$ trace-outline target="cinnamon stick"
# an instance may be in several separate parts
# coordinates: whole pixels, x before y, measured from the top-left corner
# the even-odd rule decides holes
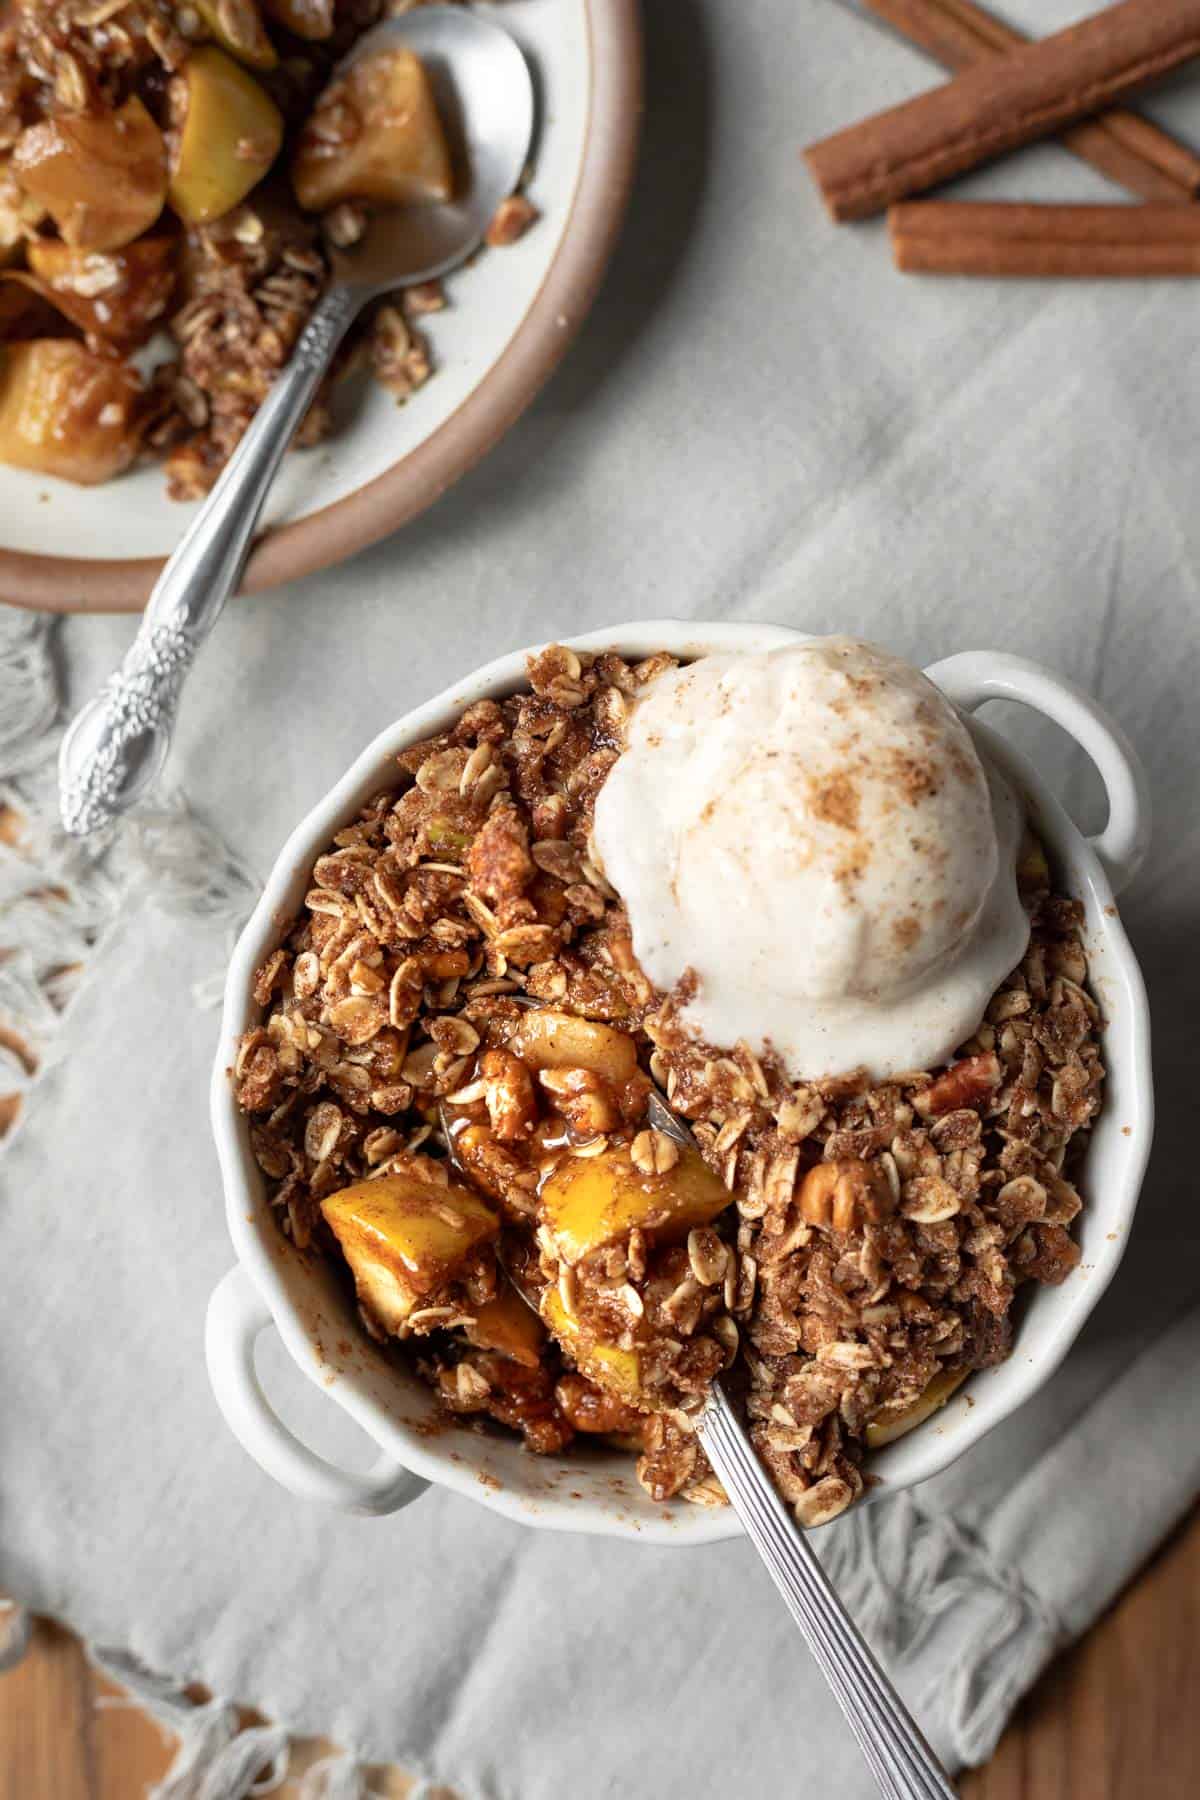
[[[924,201],[893,205],[888,214],[895,266],[907,272],[1004,277],[1105,277],[1200,276],[1200,207],[1186,207],[1173,203],[1136,205],[1037,205],[1001,202]]]
[[[1135,113],[1115,107],[1061,133],[1062,144],[1109,179],[1149,201],[1190,201],[1200,194],[1200,157],[1159,127]],[[1022,33],[969,0],[863,0],[864,5],[947,67],[955,72],[1028,41]]]
[[[834,219],[863,218],[1007,151],[1051,134],[1104,108],[1134,88],[1159,77],[1200,53],[1200,0],[1121,0],[1071,28],[971,66],[938,88],[810,146],[804,157]]]

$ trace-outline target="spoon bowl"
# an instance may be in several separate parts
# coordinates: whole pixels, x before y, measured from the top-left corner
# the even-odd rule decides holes
[[[361,39],[338,67],[338,76],[368,57],[400,47],[414,52],[426,70],[455,161],[455,194],[449,201],[380,211],[372,216],[366,232],[352,249],[333,254],[334,279],[372,290],[433,279],[457,265],[479,245],[499,205],[519,185],[529,154],[534,125],[535,99],[530,69],[517,43],[506,30],[464,6],[424,6],[378,25]]]

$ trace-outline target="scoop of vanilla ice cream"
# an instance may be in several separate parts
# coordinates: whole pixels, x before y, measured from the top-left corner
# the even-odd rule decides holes
[[[625,746],[596,800],[595,844],[606,874],[627,906],[637,959],[655,985],[669,992],[691,971],[683,1018],[704,1040],[727,1048],[743,1037],[755,1048],[772,1047],[796,1078],[818,1077],[865,1065],[875,1077],[941,1063],[977,1028],[993,990],[1025,952],[1029,927],[1014,878],[1022,818],[1002,778],[984,769],[970,733],[955,709],[922,673],[878,648],[846,638],[826,637],[765,653],[706,657],[654,680],[631,714]]]

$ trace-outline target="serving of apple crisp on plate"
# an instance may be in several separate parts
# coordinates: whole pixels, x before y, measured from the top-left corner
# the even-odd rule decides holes
[[[295,1246],[342,1269],[366,1331],[420,1369],[448,1414],[519,1432],[535,1453],[596,1440],[628,1449],[652,1498],[722,1502],[691,1426],[716,1373],[732,1371],[761,1457],[806,1525],[836,1517],[870,1482],[870,1451],[924,1421],[972,1373],[1010,1354],[1018,1289],[1063,1281],[1079,1260],[1070,1227],[1082,1204],[1072,1176],[1101,1102],[1100,1014],[1088,987],[1079,902],[1060,891],[1016,795],[948,701],[918,672],[866,644],[823,638],[752,656],[629,660],[554,646],[531,658],[522,691],[469,705],[447,731],[400,752],[397,772],[316,860],[302,911],[255,977],[262,1021],[242,1038],[233,1079],[280,1226]],[[656,1086],[691,1127],[699,1150],[682,1149],[646,1116]]]
[[[451,154],[426,70],[412,52],[398,47],[366,58],[339,76],[335,65],[385,10],[376,0],[73,0],[66,6],[23,0],[0,32],[0,423],[0,460],[83,484],[107,482],[145,454],[164,458],[169,494],[187,500],[207,492],[291,351],[327,280],[330,248],[349,248],[364,231],[369,206],[417,205],[450,197],[455,183]],[[379,303],[346,347],[340,373],[364,362],[397,400],[406,399],[430,375],[430,354],[416,320],[446,304],[441,283],[426,283]],[[514,194],[494,223],[488,242],[512,243],[536,215],[529,200]],[[311,409],[298,441],[314,444],[332,429],[327,393]],[[167,352],[148,367],[132,357],[161,337]]]
[[[438,0],[233,0],[193,7],[176,0],[0,1],[0,600],[48,610],[141,610],[155,579],[312,313],[336,257],[355,258],[362,219],[442,190],[448,145],[454,200],[469,203],[474,168],[460,79],[428,44]],[[386,295],[350,338],[304,422],[299,443],[315,446],[283,460],[242,583],[254,593],[338,562],[420,514],[497,444],[565,354],[589,308],[614,245],[632,183],[641,107],[638,0],[504,0],[501,22],[533,73],[538,97],[534,153],[518,187],[492,220],[491,245],[456,275]],[[363,72],[353,61],[369,28],[399,10],[418,58]],[[381,163],[388,168],[387,208],[379,189]]]

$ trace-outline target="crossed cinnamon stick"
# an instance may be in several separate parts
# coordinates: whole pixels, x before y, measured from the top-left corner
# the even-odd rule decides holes
[[[1109,177],[1150,202],[1188,203],[1200,195],[1200,157],[1141,116],[1110,105],[1124,94],[1200,53],[1200,0],[1126,0],[1049,38],[1032,42],[969,0],[864,0],[864,4],[958,74],[943,86],[834,135],[804,152],[831,215],[838,221],[866,216],[1021,145],[1059,132],[1066,146]],[[1200,273],[1200,227],[1163,217],[1174,207],[981,207],[945,201],[893,207],[892,239],[898,267],[939,273],[1090,274]]]
[[[1101,173],[1146,200],[1166,202],[1191,200],[1200,194],[1200,158],[1154,124],[1135,113],[1116,107],[1060,133],[1060,141]],[[862,0],[873,12],[927,51],[954,72],[1001,55],[1028,41],[1020,32],[968,0]]]

